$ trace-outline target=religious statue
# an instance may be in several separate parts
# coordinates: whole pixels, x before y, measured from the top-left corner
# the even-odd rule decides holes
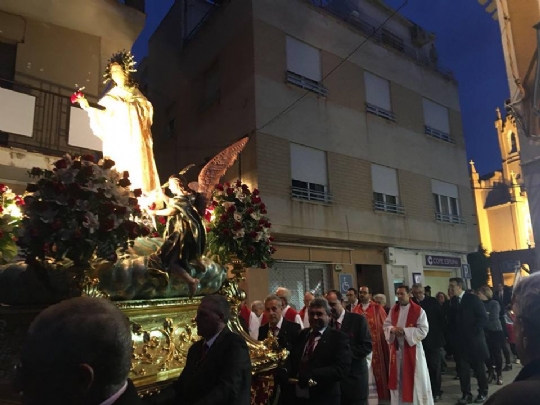
[[[141,189],[144,195],[159,201],[161,193],[159,178],[153,154],[153,142],[151,128],[153,117],[153,106],[141,92],[133,80],[132,75],[135,71],[135,62],[130,52],[123,51],[111,56],[104,75],[105,82],[113,85],[97,103],[105,109],[91,108],[87,100],[81,92],[77,92],[74,100],[88,113],[91,127],[95,135],[103,141],[103,155],[112,159],[118,172],[128,171],[132,189]]]

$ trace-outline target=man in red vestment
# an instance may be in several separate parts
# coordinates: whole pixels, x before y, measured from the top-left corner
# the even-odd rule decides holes
[[[311,327],[310,326],[309,322],[308,311],[309,303],[315,298],[313,294],[309,291],[307,291],[304,296],[304,307],[299,311],[299,315],[303,323],[302,329],[303,328]]]
[[[355,307],[353,312],[366,316],[369,328],[372,337],[373,353],[371,366],[376,383],[378,396],[379,400],[390,400],[390,394],[388,384],[389,348],[385,338],[383,327],[386,318],[386,314],[383,308],[378,304],[371,300],[371,295],[367,286],[363,286],[359,288],[359,298],[360,304]]]

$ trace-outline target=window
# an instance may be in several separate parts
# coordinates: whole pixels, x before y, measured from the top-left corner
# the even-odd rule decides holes
[[[11,89],[13,88],[13,83],[15,76],[16,55],[17,51],[17,45],[9,44],[0,42],[0,87]]]
[[[404,208],[399,201],[399,190],[398,186],[397,173],[395,169],[380,165],[372,164],[372,178],[374,202],[374,209],[378,211],[382,211],[399,214],[404,214]]]
[[[383,43],[384,43],[392,47],[401,52],[404,52],[405,47],[404,46],[404,40],[400,37],[392,32],[384,28],[383,27],[381,35]]]
[[[432,192],[434,197],[435,207],[435,216],[437,221],[459,224],[464,224],[465,222],[461,215],[459,205],[458,189],[456,185],[436,180],[432,180]]]
[[[367,112],[391,121],[395,121],[395,117],[392,112],[390,92],[390,85],[389,81],[368,72],[364,72],[364,77],[366,89],[366,108]]]
[[[292,188],[292,197],[305,200],[316,201],[331,203],[332,195],[328,192],[326,152],[296,144],[291,143],[291,166]]]
[[[322,79],[321,65],[320,50],[292,37],[286,36],[286,43],[287,69],[287,80],[288,82],[321,95],[326,95],[328,90],[320,83]]]
[[[424,118],[425,126],[425,133],[433,137],[449,142],[454,142],[450,134],[450,128],[448,110],[447,108],[441,105],[424,98],[423,101]]]

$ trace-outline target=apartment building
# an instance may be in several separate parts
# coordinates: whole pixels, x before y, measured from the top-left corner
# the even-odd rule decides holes
[[[148,94],[156,109],[154,128],[155,151],[160,173],[174,173],[188,163],[201,163],[241,136],[249,134],[251,139],[228,178],[240,178],[260,190],[273,224],[277,244],[276,265],[270,270],[250,269],[246,286],[249,299],[260,299],[281,284],[293,290],[295,306],[300,306],[306,289],[319,293],[331,287],[369,285],[373,292],[384,292],[393,299],[396,284],[422,281],[435,291],[446,291],[449,277],[467,274],[466,254],[477,247],[477,233],[463,137],[457,84],[451,72],[439,65],[433,36],[376,0],[338,1],[278,0],[248,0],[226,1],[178,0],[149,42]]]
[[[74,154],[94,153],[101,150],[101,143],[90,131],[87,113],[70,103],[70,96],[78,87],[85,87],[84,91],[90,102],[96,102],[103,90],[103,74],[107,61],[113,53],[130,48],[142,29],[145,21],[144,0],[55,0],[3,0],[0,4],[0,183],[5,183],[19,193],[24,191],[28,179],[27,170],[34,166],[50,168],[58,157],[68,152]]]

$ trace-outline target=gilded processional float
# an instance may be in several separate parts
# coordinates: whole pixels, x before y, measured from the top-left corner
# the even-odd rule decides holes
[[[263,377],[253,379],[252,404],[264,403],[272,390],[272,380],[263,376],[287,356],[271,338],[263,342],[254,341],[240,326],[238,315],[246,294],[238,287],[246,267],[268,267],[274,250],[267,213],[256,188],[252,190],[239,180],[233,183],[219,183],[247,143],[249,138],[242,138],[212,158],[199,173],[197,182],[188,182],[185,175],[192,165],[169,177],[168,182],[160,186],[152,149],[152,106],[131,79],[135,63],[130,52],[121,52],[111,57],[104,76],[111,86],[98,103],[103,109],[91,108],[80,89],[70,99],[87,111],[93,133],[102,139],[104,159],[95,162],[93,156],[63,157],[56,162],[53,169],[33,168],[29,170],[30,182],[23,196],[14,195],[6,186],[0,185],[0,377],[0,403],[19,403],[11,379],[25,333],[33,318],[46,306],[74,296],[93,296],[113,300],[131,320],[134,352],[130,376],[142,395],[154,395],[173,381],[183,368],[190,345],[198,339],[194,317],[202,295],[217,293],[224,294],[231,303],[234,315],[229,327],[246,339],[251,354],[253,373]]]

